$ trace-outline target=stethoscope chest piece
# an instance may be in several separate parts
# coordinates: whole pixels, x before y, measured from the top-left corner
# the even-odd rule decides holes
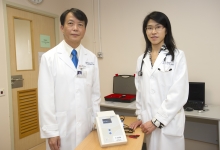
[[[138,76],[142,76],[143,74],[142,70],[141,72],[140,70],[138,73]]]

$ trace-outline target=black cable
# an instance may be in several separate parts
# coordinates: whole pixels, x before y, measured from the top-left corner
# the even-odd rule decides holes
[[[125,118],[126,117],[122,115],[120,116],[121,122],[124,122]]]
[[[125,133],[133,133],[135,131],[127,125],[123,123],[123,125]],[[126,117],[122,115],[120,116],[121,122],[124,122],[125,118]]]
[[[133,129],[128,126],[129,125],[124,124],[124,129],[125,133],[133,133],[135,131]]]

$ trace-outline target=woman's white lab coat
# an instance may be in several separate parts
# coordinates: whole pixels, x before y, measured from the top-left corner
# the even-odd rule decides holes
[[[91,132],[95,118],[96,112],[100,111],[100,95],[99,72],[97,58],[93,53],[86,49],[81,45],[79,60],[77,70],[75,67],[69,56],[64,48],[63,41],[54,48],[43,54],[40,65],[38,85],[39,111],[40,130],[41,138],[48,138],[53,137],[60,136],[61,140],[61,146],[60,150],[74,150],[77,145]],[[77,77],[77,71],[82,70],[85,76],[81,78]],[[48,141],[47,144],[47,149],[49,149]]]
[[[175,51],[175,59],[172,63],[171,59],[171,55],[165,55],[169,52],[166,50],[160,52],[154,64],[152,69],[151,64],[148,53],[144,59],[143,70],[143,76],[138,76],[138,72],[140,68],[143,56],[142,54],[137,61],[137,67],[135,79],[135,83],[137,91],[136,100],[136,106],[137,108],[136,113],[138,116],[138,118],[142,120],[142,124],[154,118],[158,119],[161,122],[165,125],[162,129],[156,128],[150,135],[146,135],[147,150],[185,150],[184,136],[183,135],[185,123],[185,116],[183,107],[187,100],[188,96],[188,79],[187,66],[185,56],[183,51],[179,50]],[[166,60],[163,59],[166,57]],[[170,71],[168,70],[173,69]]]

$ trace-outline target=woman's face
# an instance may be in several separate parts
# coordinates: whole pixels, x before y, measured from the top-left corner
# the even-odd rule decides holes
[[[152,45],[153,46],[162,46],[164,43],[164,41],[166,33],[166,28],[162,25],[151,19],[150,19],[147,24],[146,29],[146,34],[148,38]]]

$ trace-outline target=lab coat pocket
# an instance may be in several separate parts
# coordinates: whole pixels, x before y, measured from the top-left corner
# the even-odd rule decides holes
[[[145,110],[141,112],[141,117],[142,123],[146,123],[147,121],[151,120],[147,111],[148,110]]]
[[[162,129],[163,134],[173,136],[183,136],[184,129],[185,125],[185,117],[184,112],[181,112],[181,111],[174,117],[175,118],[171,120],[170,123],[166,124],[168,125],[163,128]]]
[[[59,127],[59,131],[60,137],[65,137],[66,135],[67,120],[67,116],[66,112],[57,112],[56,114],[57,122]]]
[[[158,71],[158,78],[159,76],[158,80],[158,84],[159,83],[164,87],[168,88],[172,85],[173,75],[174,70],[173,72],[173,66],[164,67],[163,63],[162,65],[159,66]]]

